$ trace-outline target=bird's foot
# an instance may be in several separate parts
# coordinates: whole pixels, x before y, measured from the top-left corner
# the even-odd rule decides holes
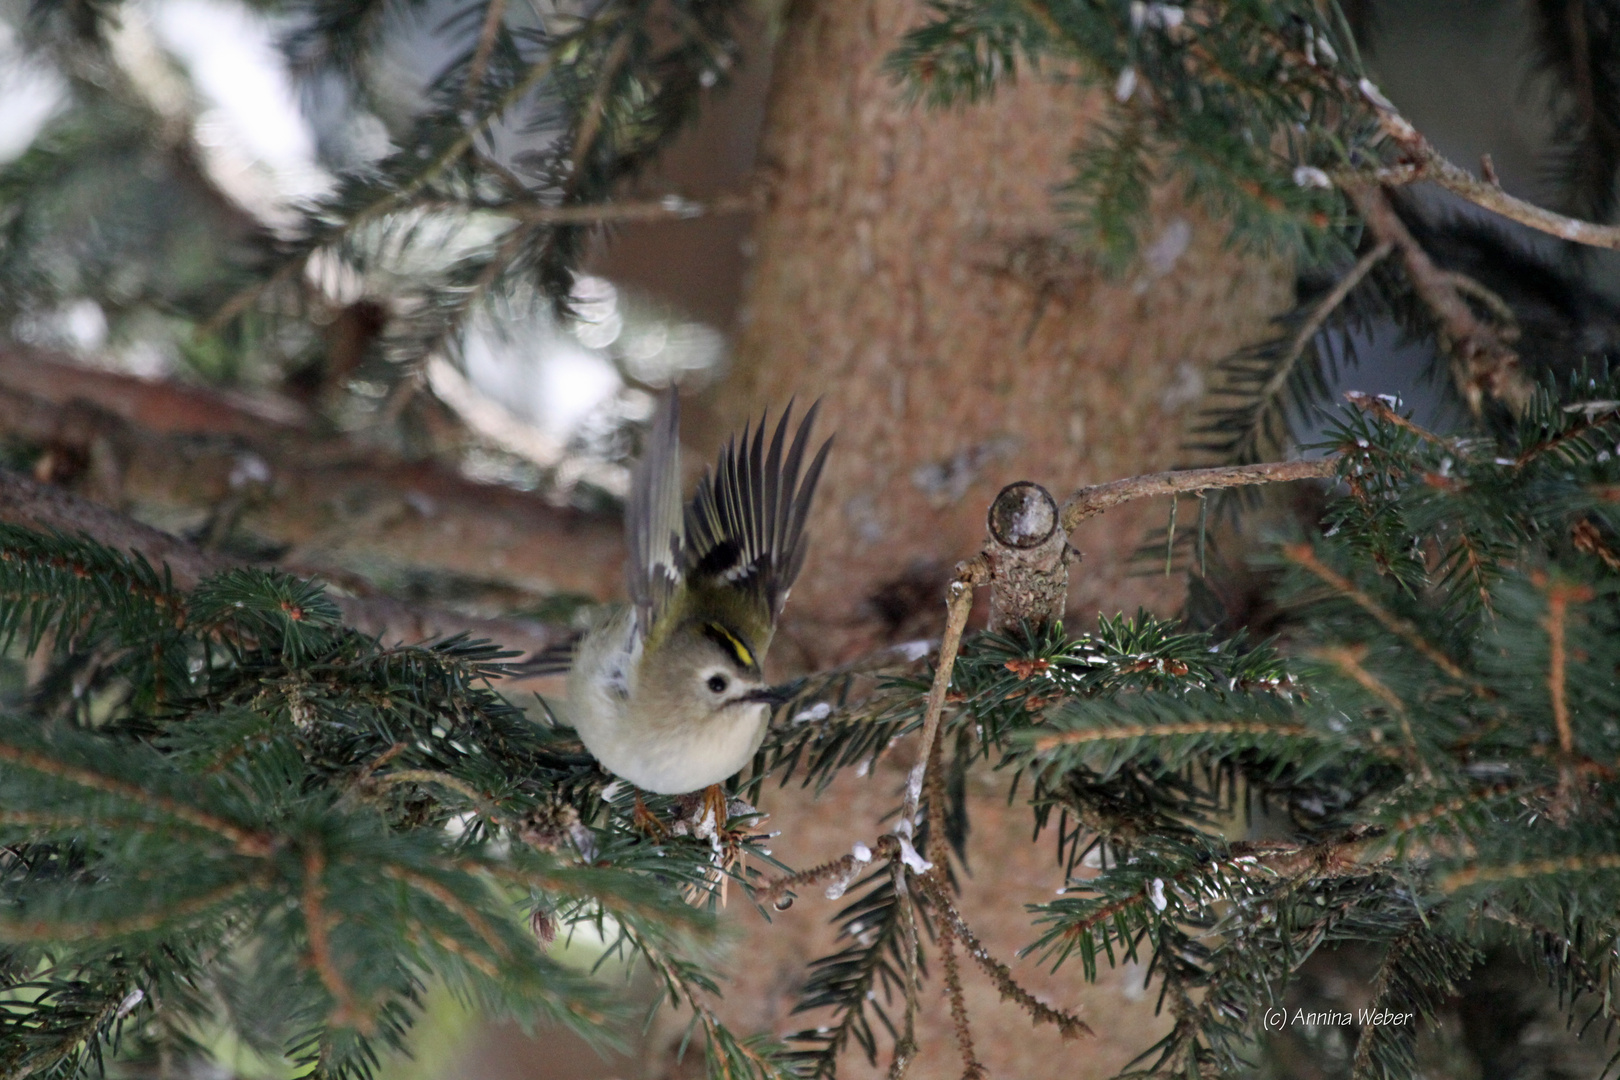
[[[632,824],[645,833],[655,841],[663,839],[669,835],[670,829],[655,815],[648,809],[638,790],[636,795],[632,816]]]
[[[714,834],[723,835],[730,818],[729,800],[723,787],[718,784],[710,786],[703,791],[700,805],[697,826],[699,835],[711,828]]]

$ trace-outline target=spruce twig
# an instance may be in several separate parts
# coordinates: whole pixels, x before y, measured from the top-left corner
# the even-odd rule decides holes
[[[1458,664],[1425,638],[1414,623],[1387,610],[1347,578],[1323,564],[1308,544],[1288,544],[1281,549],[1285,558],[1306,570],[1342,596],[1355,603],[1391,632],[1399,636],[1451,678],[1463,684],[1479,696],[1489,696],[1489,690],[1462,670]]]

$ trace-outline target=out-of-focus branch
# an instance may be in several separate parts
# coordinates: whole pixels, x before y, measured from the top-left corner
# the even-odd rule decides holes
[[[167,565],[178,587],[189,588],[204,578],[236,564],[178,538],[57,487],[40,483],[0,468],[0,521],[37,529],[51,529],[72,535],[83,534],[110,547],[140,554],[155,566]],[[444,610],[412,605],[383,597],[333,596],[347,626],[393,641],[417,641],[463,633],[492,640],[527,655],[538,652],[569,636],[569,629],[527,619],[479,619]]]
[[[612,518],[553,506],[532,493],[472,481],[436,462],[403,460],[343,438],[320,437],[298,423],[292,410],[254,409],[227,395],[68,365],[39,354],[0,350],[0,435],[81,456],[91,494],[116,506],[126,501],[206,516],[230,499],[240,506],[239,524],[271,541],[292,545],[294,563],[341,563],[350,557],[503,582],[532,593],[570,592],[605,599],[618,591],[623,556],[620,525]]]
[[[1532,389],[1520,366],[1518,356],[1499,332],[1477,317],[1458,290],[1456,276],[1439,268],[1402,222],[1381,187],[1371,184],[1348,184],[1345,189],[1374,236],[1398,249],[1412,286],[1440,324],[1443,343],[1451,355],[1454,380],[1461,395],[1476,413],[1485,395],[1518,409],[1527,401]]]

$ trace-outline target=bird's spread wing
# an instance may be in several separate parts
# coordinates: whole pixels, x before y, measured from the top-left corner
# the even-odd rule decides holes
[[[644,454],[634,471],[626,516],[629,552],[627,587],[643,633],[653,624],[679,582],[683,571],[684,536],[679,457],[679,402],[673,388],[663,396],[654,417]]]
[[[713,471],[705,474],[686,512],[682,571],[694,579],[719,579],[756,594],[765,604],[773,620],[779,615],[788,591],[799,572],[804,558],[803,531],[812,499],[832,439],[825,441],[805,468],[804,463],[819,402],[808,410],[787,446],[792,409],[791,401],[766,447],[766,417],[752,434],[745,428],[740,440],[728,440]]]

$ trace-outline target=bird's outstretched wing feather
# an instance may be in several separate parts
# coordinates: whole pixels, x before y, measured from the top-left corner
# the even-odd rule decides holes
[[[693,579],[719,579],[757,594],[775,620],[804,561],[804,528],[811,502],[832,439],[823,443],[801,475],[819,402],[807,411],[788,445],[787,440],[793,409],[791,401],[766,447],[767,417],[752,434],[746,427],[741,437],[727,442],[713,471],[705,474],[686,510],[682,570]]]
[[[633,472],[627,515],[629,556],[627,568],[627,590],[636,610],[643,632],[653,624],[679,582],[683,571],[683,553],[686,545],[682,513],[679,450],[679,400],[673,388],[662,397],[652,423],[644,453]]]

